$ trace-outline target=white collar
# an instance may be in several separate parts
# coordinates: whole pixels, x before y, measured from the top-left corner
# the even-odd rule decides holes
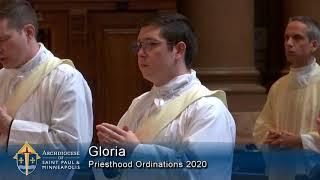
[[[310,81],[311,77],[313,76],[316,71],[316,69],[320,66],[316,63],[316,59],[314,58],[311,64],[307,65],[303,67],[297,68],[290,68],[289,77],[291,81],[291,83],[296,84],[301,87],[307,86]]]
[[[159,87],[153,86],[150,92],[154,99],[153,100],[154,104],[158,107],[162,106],[164,103],[172,98],[180,95],[192,86],[196,84],[202,85],[201,84],[201,83],[197,77],[196,76],[196,72],[193,70],[191,70],[191,73],[189,73],[177,76],[164,85]]]
[[[314,70],[316,66],[316,59],[314,58],[311,63],[305,66],[297,68],[290,67],[290,73],[293,75],[298,76],[302,76],[311,72],[313,71],[311,70]]]
[[[167,83],[159,87],[155,86],[152,87],[151,92],[157,97],[165,97],[172,94],[176,93],[183,89],[192,81],[197,80],[196,73],[194,70],[191,70],[191,73],[189,73],[177,76],[171,80]]]
[[[40,48],[39,49],[35,56],[25,63],[25,64],[18,68],[14,69],[7,69],[5,70],[9,72],[9,74],[16,75],[21,75],[31,71],[37,66],[50,57],[54,57],[52,53],[48,50],[45,47],[42,43],[39,43]]]

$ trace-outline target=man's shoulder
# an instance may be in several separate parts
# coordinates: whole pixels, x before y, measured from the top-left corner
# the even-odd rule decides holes
[[[80,77],[82,78],[82,74],[75,68],[70,65],[66,64],[61,64],[59,65],[53,70],[51,74],[53,75],[62,76],[67,78],[71,78]]]
[[[76,68],[72,67],[71,65],[65,64],[61,64],[57,66],[57,69],[60,71],[67,73],[75,73],[77,71]]]
[[[205,96],[207,97],[202,97],[197,100],[193,103],[191,105],[196,107],[197,109],[202,108],[215,108],[219,107],[226,108],[226,107],[222,101],[222,100],[215,96]]]
[[[312,81],[318,84],[319,86],[320,80],[320,68],[318,65],[317,68],[313,74],[311,76],[311,81]]]
[[[5,69],[3,68],[1,68],[0,71],[0,75],[4,73]]]
[[[217,117],[224,117],[230,120],[234,120],[233,119],[229,110],[219,98],[212,96],[208,97],[203,97],[197,100],[188,106],[187,109],[186,109],[189,115],[194,118],[199,117],[203,118],[205,117],[211,119]],[[220,119],[223,120],[224,118]]]
[[[137,97],[132,100],[131,105],[130,105],[128,110],[131,111],[133,110],[134,111],[138,109],[140,109],[140,110],[145,108],[145,104],[149,101],[150,97],[149,99],[150,95],[150,91],[146,92]]]
[[[204,95],[194,102],[199,102],[206,105],[220,105],[221,102],[223,106],[224,105],[223,102],[226,98],[226,95],[224,91],[219,89],[215,89],[213,90],[209,89],[205,86],[203,85],[201,85],[197,87],[197,91],[203,92],[207,92]],[[210,95],[205,95],[209,92],[214,93]]]
[[[146,101],[151,94],[150,95],[150,91],[148,91],[144,93],[137,97],[133,99],[132,104],[143,103]]]
[[[211,95],[205,95],[197,99],[192,103],[191,103],[189,107],[196,110],[207,109],[205,110],[216,109],[222,109],[226,108],[226,107],[223,102],[223,101],[220,96],[217,96],[217,90],[216,93],[215,93]],[[206,87],[202,85],[198,87],[198,91],[199,90],[203,92],[208,92],[212,91],[210,90]],[[220,90],[219,92],[221,92]]]
[[[271,89],[275,89],[279,88],[279,86],[283,85],[287,83],[288,83],[288,77],[289,77],[287,73],[286,75],[285,75],[281,77],[276,81],[272,84]]]
[[[2,68],[0,70],[0,78],[5,78],[10,74],[8,70],[9,69]]]

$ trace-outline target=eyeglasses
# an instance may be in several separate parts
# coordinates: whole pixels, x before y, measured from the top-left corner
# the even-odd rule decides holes
[[[163,43],[163,42],[151,40],[147,40],[142,42],[137,42],[132,45],[132,49],[133,53],[137,54],[141,48],[145,53],[146,53],[150,52],[153,48],[162,43]]]

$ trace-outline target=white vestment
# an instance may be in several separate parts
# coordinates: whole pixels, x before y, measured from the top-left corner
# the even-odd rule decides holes
[[[80,157],[77,157],[79,161],[85,156],[92,140],[93,130],[92,95],[87,83],[79,71],[67,64],[61,64],[46,76],[35,90],[16,112],[10,129],[9,136],[1,136],[0,140],[2,146],[7,146],[8,141],[8,152],[10,157],[15,154],[22,146],[26,142],[32,145],[51,145],[50,150],[71,150],[80,152]],[[9,96],[13,93],[18,83],[22,81],[40,64],[54,58],[54,55],[49,51],[40,42],[40,48],[36,55],[24,65],[17,69],[6,69],[4,68],[0,70],[0,105],[4,104]],[[10,172],[4,173],[0,179],[24,179],[55,179],[60,178],[67,179],[71,179],[74,171],[72,170],[62,172],[60,171],[41,170],[41,161],[35,170],[38,175],[23,176],[17,169],[9,169]],[[43,159],[42,152],[38,152]]]
[[[320,140],[319,135],[317,132],[316,119],[319,114],[320,110],[320,67],[315,61],[311,64],[301,68],[291,68],[290,72],[274,83],[271,88],[265,105],[256,122],[253,135],[257,144],[262,144],[266,137],[268,130],[273,129],[278,130],[282,130],[294,133],[300,135],[304,149],[320,152]],[[295,167],[297,173],[303,173],[300,167],[292,163]],[[278,173],[286,176],[283,171]],[[274,171],[277,171],[275,167]]]
[[[81,144],[85,145],[84,149],[88,150],[88,146],[91,142],[93,133],[92,95],[87,83],[79,71],[69,65],[61,64],[43,79],[43,80],[27,100],[20,107],[16,113],[12,124],[9,135],[8,145],[24,144],[26,141],[30,144],[58,144],[63,146],[71,144]],[[0,70],[0,80],[1,84],[0,91],[0,105],[3,105],[14,90],[17,84],[28,76],[33,70],[38,65],[54,57],[52,53],[45,48],[41,43],[40,48],[36,55],[29,61],[21,67],[17,69],[6,69],[4,68]],[[6,143],[7,139],[2,139],[1,142]]]
[[[210,171],[210,177],[196,170],[192,171],[188,170],[183,171],[179,176],[171,175],[167,170],[163,169],[158,171],[162,173],[153,173],[147,169],[145,173],[135,170],[126,170],[122,172],[120,179],[211,179],[231,179],[232,156],[235,140],[235,132],[236,130],[234,120],[227,108],[222,101],[215,97],[202,97],[190,105],[155,137],[153,144],[139,144],[134,150],[132,154],[132,159],[139,160],[141,156],[154,161],[166,161],[179,160],[178,154],[179,146],[187,145],[186,150],[190,152],[197,157],[201,157],[201,154],[208,150],[204,148],[207,145],[211,147],[214,146],[224,145],[223,152],[227,154],[227,162],[219,163],[219,165],[215,165],[209,162],[207,171]],[[193,87],[202,86],[201,82],[197,79],[195,71],[192,70],[191,74],[186,74],[178,76],[161,87],[154,87],[149,91],[134,99],[129,109],[122,117],[118,124],[119,127],[127,126],[134,132],[140,127],[151,113],[158,110],[167,103],[179,96]],[[214,148],[209,150],[212,154],[216,153]],[[170,145],[176,146],[176,148],[170,148]],[[132,115],[128,112],[134,112]],[[208,160],[204,158],[200,160]]]

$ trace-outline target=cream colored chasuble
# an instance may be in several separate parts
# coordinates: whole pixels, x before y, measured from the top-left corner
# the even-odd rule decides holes
[[[303,145],[304,149],[307,149],[320,152],[320,141],[318,133],[316,131],[316,118],[320,111],[320,66],[315,62],[314,62],[308,66],[297,69],[291,69],[288,75],[283,77],[273,84],[268,95],[267,101],[256,122],[253,134],[255,139],[258,144],[261,144],[265,138],[269,129],[284,130],[301,135]]]

